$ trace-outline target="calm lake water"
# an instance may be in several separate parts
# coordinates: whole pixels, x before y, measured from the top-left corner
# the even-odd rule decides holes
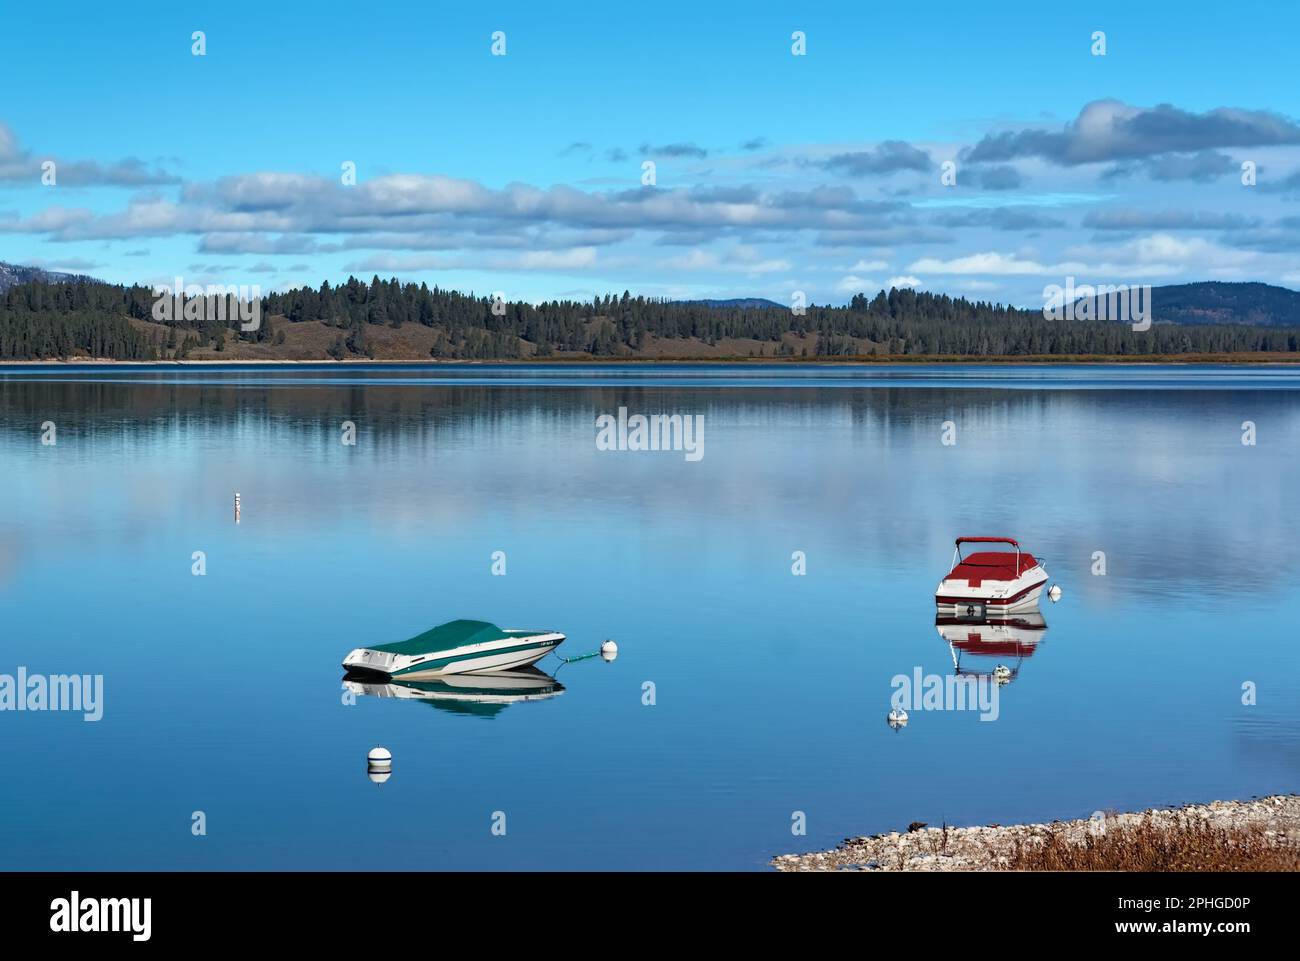
[[[0,712],[0,869],[764,868],[767,858],[920,822],[960,824],[1085,817],[1096,811],[1296,791],[1300,780],[1300,514],[1300,370],[1262,367],[582,367],[4,368],[0,375],[0,674],[103,674],[103,719],[87,723],[79,713]],[[935,628],[933,593],[959,534],[1011,534],[1040,557],[1064,592],[1028,654],[961,652],[963,670],[1017,669],[990,723],[972,711],[916,711],[900,733],[886,725],[895,674],[952,673],[954,650]],[[540,662],[563,689],[550,699],[500,704],[345,696],[339,662],[350,648],[398,640],[459,616],[566,632],[569,657],[618,641],[616,661]],[[618,410],[704,416],[704,454],[597,450],[595,418]],[[367,779],[366,752],[381,743],[395,755],[387,784]],[[356,423],[356,446],[340,443],[342,422]],[[791,836],[794,811],[806,816],[807,836]],[[207,836],[191,834],[194,811],[205,813]],[[793,552],[805,552],[806,575],[792,575]],[[206,575],[192,575],[194,551],[206,554]],[[506,576],[492,575],[495,551],[506,554]],[[1244,421],[1255,424],[1256,444],[1242,444]],[[41,444],[47,420],[58,443]]]

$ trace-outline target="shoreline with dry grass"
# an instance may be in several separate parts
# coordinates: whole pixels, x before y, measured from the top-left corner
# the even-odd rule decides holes
[[[1100,813],[1089,819],[1004,826],[936,827],[915,823],[905,831],[848,839],[832,851],[777,856],[769,863],[779,871],[1300,871],[1300,795],[1277,795],[1248,801],[1221,801],[1133,813]]]

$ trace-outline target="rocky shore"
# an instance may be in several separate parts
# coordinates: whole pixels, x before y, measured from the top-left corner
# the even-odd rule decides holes
[[[1246,801],[1222,801],[1135,813],[1100,812],[1089,819],[1005,826],[959,827],[913,824],[908,831],[848,839],[832,851],[777,856],[769,863],[779,871],[878,871],[1119,870],[1230,870],[1238,866],[1255,870],[1294,870],[1300,863],[1300,795],[1278,795]]]

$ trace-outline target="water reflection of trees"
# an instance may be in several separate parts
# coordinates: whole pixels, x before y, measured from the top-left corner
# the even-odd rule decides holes
[[[355,421],[367,456],[350,462],[379,493],[399,474],[412,478],[408,491],[428,481],[430,451],[439,451],[437,478],[478,494],[465,510],[548,504],[553,511],[579,502],[596,516],[607,507],[611,522],[627,523],[614,505],[635,501],[638,524],[681,523],[791,527],[800,531],[801,545],[819,544],[879,562],[934,551],[937,577],[956,534],[1013,533],[1046,558],[1054,579],[1106,603],[1126,597],[1186,593],[1188,604],[1235,591],[1271,593],[1278,578],[1300,569],[1300,550],[1287,494],[1300,483],[1300,462],[1288,454],[1300,438],[1300,408],[1292,391],[1001,390],[992,388],[615,386],[468,385],[269,383],[265,377],[251,383],[163,383],[146,380],[62,381],[0,379],[0,443],[34,446],[42,421],[55,420],[62,438],[128,434],[134,442],[164,444],[202,432],[222,446],[253,444],[261,457],[307,445],[337,444],[341,422]],[[702,465],[684,465],[679,458],[594,458],[594,417],[622,406],[633,412],[705,414],[707,455]],[[1259,447],[1242,447],[1236,429],[1247,418],[1262,425]],[[940,425],[951,418],[960,426],[956,449],[939,445]],[[1107,577],[1090,574],[1095,551],[1108,555]],[[1224,570],[1267,570],[1270,577],[1224,578]],[[318,468],[317,498],[331,490],[325,467]],[[528,472],[511,471],[511,457],[527,459]]]
[[[336,429],[342,420],[363,421],[379,437],[431,431],[447,425],[491,428],[521,417],[584,421],[624,405],[632,412],[703,413],[721,422],[825,425],[832,422],[866,426],[951,416],[958,409],[965,418],[1012,418],[1047,415],[1055,408],[1078,405],[1077,398],[1023,391],[964,389],[748,387],[599,387],[484,385],[460,386],[364,385],[184,384],[139,382],[61,382],[36,380],[0,382],[0,432],[30,431],[32,418],[56,420],[62,428],[111,423],[116,430],[128,422],[133,430],[147,433],[189,418],[201,418],[210,428],[269,419],[298,430]]]

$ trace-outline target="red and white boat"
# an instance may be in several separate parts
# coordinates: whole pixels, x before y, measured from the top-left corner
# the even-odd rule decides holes
[[[952,568],[936,588],[937,613],[979,618],[994,617],[1036,610],[1040,596],[1049,576],[1038,558],[1022,550],[1016,540],[1004,537],[960,537],[956,539]],[[963,544],[1008,544],[1015,550],[979,550],[962,557]]]

